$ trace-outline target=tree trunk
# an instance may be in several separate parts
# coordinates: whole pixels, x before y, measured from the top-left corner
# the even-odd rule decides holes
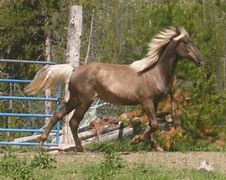
[[[13,111],[13,101],[11,100],[9,100],[8,112],[12,113]],[[8,92],[9,96],[11,96],[13,95],[13,83],[9,83],[9,94]],[[6,128],[10,128],[11,122],[11,118],[9,115],[7,118],[6,124]],[[8,140],[9,142],[10,140],[10,132],[8,132],[6,133]]]
[[[68,34],[67,42],[66,57],[66,62],[70,64],[74,67],[78,67],[79,66],[80,48],[80,38],[82,31],[82,8],[83,7],[74,5],[70,7],[69,17]],[[69,123],[71,117],[74,111],[73,111],[68,115],[66,116],[63,125],[62,129],[63,131],[63,138],[61,146],[67,147],[74,146],[74,142],[72,134],[70,130]],[[68,83],[65,86],[65,96],[66,102],[69,98]]]
[[[90,29],[89,40],[88,44],[87,51],[84,64],[87,64],[88,62],[89,55],[90,51],[92,38],[93,33],[93,29],[94,17],[95,11],[93,8],[92,13],[92,17],[91,18]]]
[[[50,61],[51,59],[51,32],[48,32],[46,37],[45,44],[45,53],[46,61]],[[51,102],[49,101],[45,101],[45,114],[50,114],[51,110]],[[46,89],[45,92],[45,97],[47,98],[51,97],[51,91],[50,89]],[[49,123],[50,119],[51,118],[47,117],[45,119],[45,125],[47,125]]]
[[[226,27],[225,25],[224,38],[224,47],[225,51],[224,60],[224,91],[226,91]],[[225,22],[225,24],[226,24],[226,23]]]

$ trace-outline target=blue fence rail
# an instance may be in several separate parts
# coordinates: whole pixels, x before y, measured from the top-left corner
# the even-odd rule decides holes
[[[60,107],[59,103],[60,101],[61,91],[62,91],[61,84],[59,84],[57,90],[57,97],[46,98],[44,97],[38,97],[18,96],[0,96],[0,100],[19,100],[40,101],[50,101],[58,103],[57,108],[58,110]],[[20,60],[0,59],[0,64],[3,63],[13,63],[28,64],[47,65],[51,65],[55,64],[54,62],[42,61],[38,61]],[[52,117],[52,114],[48,114],[20,113],[16,113],[0,112],[0,117],[2,116],[6,117],[10,116],[17,117],[39,117],[37,118],[44,117]],[[9,128],[0,128],[0,132],[12,132],[33,133],[41,133],[45,131],[42,129],[29,129]],[[56,129],[49,132],[56,135],[56,142],[54,143],[46,143],[43,145],[48,146],[58,146],[59,144],[60,128],[60,122],[58,121],[56,125]],[[39,144],[36,142],[14,142],[0,141],[0,145],[16,145],[33,146]],[[31,80],[13,79],[0,79],[0,83],[11,83],[26,84],[31,82]]]

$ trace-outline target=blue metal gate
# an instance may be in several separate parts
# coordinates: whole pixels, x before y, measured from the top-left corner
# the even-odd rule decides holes
[[[59,84],[57,90],[57,97],[46,98],[44,97],[34,97],[14,96],[0,96],[0,100],[19,100],[40,101],[52,101],[57,103],[58,104],[56,108],[59,109],[60,107],[59,103],[60,101],[61,93],[62,87],[61,89],[61,84]],[[0,117],[3,116],[8,117],[6,116],[17,117],[28,117],[26,118],[33,117],[40,117],[38,118],[45,117],[52,117],[52,114],[48,114],[28,113],[16,113],[0,112]],[[34,61],[22,60],[18,60],[0,59],[0,64],[5,63],[15,63],[30,64],[45,65],[50,64],[54,64],[56,63],[44,61]],[[45,131],[42,129],[30,129],[10,128],[0,128],[0,132],[12,132],[33,133],[40,133]],[[56,142],[52,143],[46,143],[43,145],[48,146],[58,146],[59,144],[60,126],[60,122],[58,121],[55,129],[50,132],[56,134]],[[14,142],[0,141],[0,145],[24,145],[31,146],[39,144],[36,142]],[[0,83],[21,83],[26,84],[31,82],[31,80],[13,79],[0,79]]]

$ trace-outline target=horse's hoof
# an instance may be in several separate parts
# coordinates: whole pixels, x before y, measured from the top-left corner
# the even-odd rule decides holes
[[[38,144],[36,147],[37,150],[45,150],[45,149],[42,144]]]
[[[158,146],[154,148],[154,150],[160,152],[164,152],[164,150],[159,146]]]
[[[79,152],[84,152],[84,151],[83,147],[76,147],[78,153]]]
[[[77,149],[74,145],[73,147],[69,147],[64,149],[65,152],[77,152]]]
[[[141,135],[137,135],[135,136],[134,136],[130,143],[130,144],[135,145],[133,144],[137,144],[143,141],[144,141],[144,140]]]
[[[40,135],[37,139],[38,142],[43,144],[46,140],[48,138],[46,136],[42,135]]]
[[[75,146],[71,147],[64,149],[65,152],[84,152],[84,151],[83,147],[78,147]]]
[[[134,137],[133,138],[130,142],[131,146],[132,145],[139,143],[139,137],[138,136],[140,135],[137,135]]]
[[[42,136],[41,135],[37,137],[37,141],[39,142],[43,141]]]

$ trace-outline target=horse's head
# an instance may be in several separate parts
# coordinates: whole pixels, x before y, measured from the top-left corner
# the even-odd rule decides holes
[[[175,37],[174,38],[173,40],[178,42],[176,50],[178,55],[183,58],[185,58],[194,62],[198,65],[202,65],[203,63],[203,58],[196,46],[191,39],[186,31],[182,28],[180,28],[179,30],[178,28],[179,34],[179,35]]]

